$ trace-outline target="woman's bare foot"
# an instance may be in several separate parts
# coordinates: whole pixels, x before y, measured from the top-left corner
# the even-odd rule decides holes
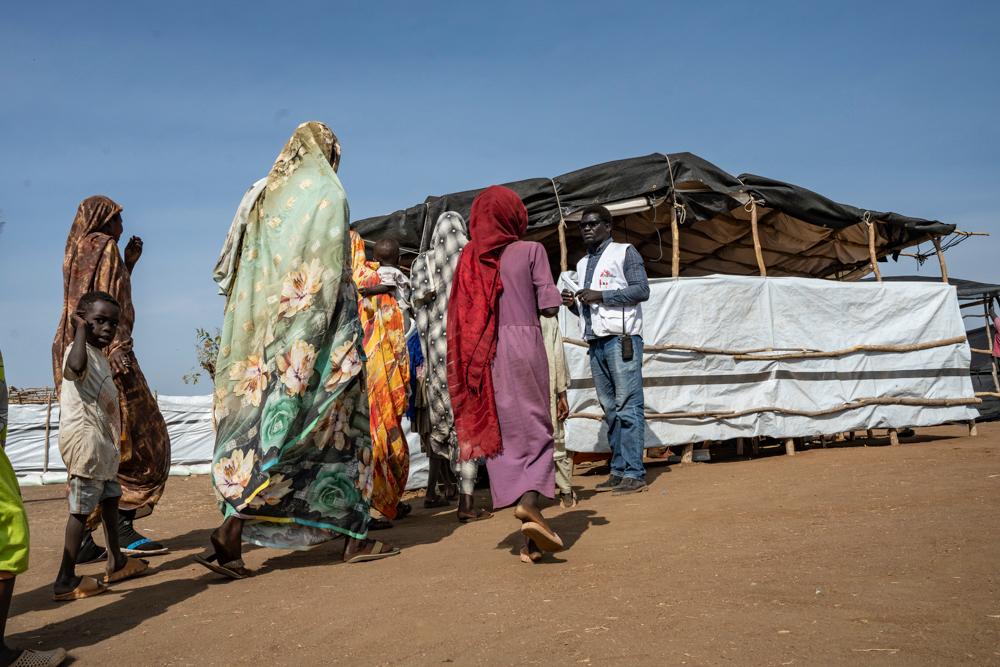
[[[242,545],[242,521],[234,517],[229,517],[211,534],[210,539],[219,564],[224,564],[241,559]]]

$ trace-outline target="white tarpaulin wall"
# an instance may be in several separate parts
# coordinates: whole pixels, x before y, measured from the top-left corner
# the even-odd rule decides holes
[[[768,407],[807,412],[825,411],[871,399],[975,399],[969,375],[970,353],[954,287],[941,283],[848,283],[815,279],[712,276],[708,277],[652,280],[650,300],[644,304],[644,344],[734,351],[773,350],[777,353],[807,350],[830,352],[860,345],[908,346],[962,340],[915,351],[874,352],[864,351],[824,358],[771,360],[739,360],[732,355],[677,350],[646,352],[643,361],[646,414],[732,413]],[[755,436],[787,438],[817,436],[855,430],[928,426],[977,417],[974,405],[926,406],[892,404],[849,408],[818,416],[801,416],[766,410],[737,416],[647,418],[646,446],[673,445]],[[563,308],[560,317],[571,381],[568,397],[572,416],[566,424],[568,450],[588,452],[608,450],[604,423],[587,416],[603,417],[593,384],[586,347],[571,342],[582,339],[582,321]],[[561,276],[559,285],[575,288],[575,271]]]
[[[212,395],[196,396],[160,396],[156,399],[166,422],[171,444],[171,474],[204,474],[210,472],[214,443],[214,433],[211,417]],[[21,405],[11,404],[9,408],[9,426],[6,452],[16,472],[26,484],[40,482],[45,459],[45,428],[47,405]],[[45,483],[65,480],[65,468],[58,449],[59,404],[53,403],[50,420],[48,474],[44,476]],[[428,463],[420,448],[419,437],[410,430],[404,418],[411,459],[407,489],[426,487]]]

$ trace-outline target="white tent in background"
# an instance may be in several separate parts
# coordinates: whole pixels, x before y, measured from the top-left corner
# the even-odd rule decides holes
[[[50,415],[48,405],[10,405],[8,440],[5,450],[22,485],[65,482],[66,472],[58,450],[59,407],[53,402]],[[214,443],[214,432],[211,415],[212,395],[194,396],[169,396],[160,395],[157,400],[167,425],[171,443],[171,475],[210,474]],[[428,463],[421,450],[419,438],[409,427],[404,419],[411,460],[408,490],[426,486]],[[48,414],[48,429],[45,423]]]

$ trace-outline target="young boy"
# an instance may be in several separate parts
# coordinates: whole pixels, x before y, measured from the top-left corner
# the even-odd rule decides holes
[[[394,297],[402,313],[404,322],[404,332],[410,331],[411,311],[411,287],[410,282],[406,275],[398,268],[400,252],[399,244],[393,239],[383,239],[376,242],[373,253],[374,259],[379,265],[378,274],[382,285],[369,288],[362,296],[369,296],[377,294],[387,294]]]
[[[107,359],[102,349],[113,341],[118,325],[120,306],[108,293],[94,291],[84,294],[80,299],[73,317],[75,336],[65,355],[60,397],[59,448],[69,476],[68,485],[69,518],[65,535],[65,545],[61,566],[53,587],[55,601],[67,601],[85,598],[104,592],[109,584],[137,576],[148,568],[148,563],[140,559],[125,557],[120,550],[118,532],[118,503],[122,490],[116,479],[120,460],[121,421],[118,395]],[[77,577],[75,568],[88,516],[100,507],[108,554],[107,570],[101,581],[89,576]]]

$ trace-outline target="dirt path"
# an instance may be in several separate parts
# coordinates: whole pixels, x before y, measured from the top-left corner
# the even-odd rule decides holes
[[[9,634],[18,646],[65,646],[80,664],[183,665],[442,664],[478,665],[717,664],[1000,664],[1000,425],[988,424],[972,439],[959,426],[926,429],[917,441],[898,447],[842,447],[752,460],[650,468],[651,492],[622,498],[590,494],[599,475],[578,476],[585,500],[576,509],[550,511],[570,550],[537,566],[524,565],[513,555],[517,524],[509,509],[490,521],[460,527],[451,514],[435,514],[417,504],[414,516],[381,536],[406,549],[400,557],[363,565],[339,565],[339,543],[298,554],[252,549],[245,560],[261,573],[251,580],[227,582],[192,564],[190,556],[202,551],[219,519],[206,477],[172,478],[159,511],[140,525],[175,550],[155,560],[156,573],[94,599],[59,605],[49,600],[65,517],[61,486],[26,490],[33,538],[32,569],[18,580]]]

